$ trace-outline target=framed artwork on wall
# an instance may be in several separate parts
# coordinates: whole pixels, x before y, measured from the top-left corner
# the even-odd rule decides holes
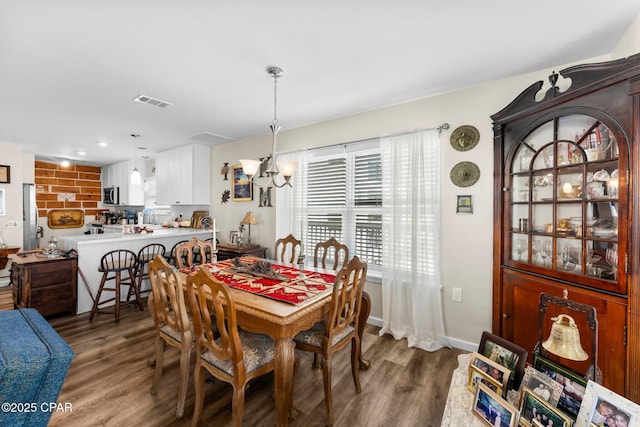
[[[6,165],[0,165],[0,183],[10,183],[10,166]]]
[[[253,200],[253,194],[252,190],[253,186],[246,175],[243,170],[242,165],[233,165],[232,168],[232,199],[235,201],[249,201]]]
[[[456,214],[473,214],[473,199],[471,195],[458,195],[457,197]]]

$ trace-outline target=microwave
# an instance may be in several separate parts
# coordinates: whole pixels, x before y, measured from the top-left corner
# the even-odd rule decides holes
[[[119,187],[111,186],[113,187],[104,188],[103,191],[103,196],[102,203],[105,204],[114,205],[118,205],[119,203]]]

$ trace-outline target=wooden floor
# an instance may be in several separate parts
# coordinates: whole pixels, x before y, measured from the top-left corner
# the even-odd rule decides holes
[[[49,319],[52,325],[74,350],[75,356],[58,401],[72,404],[72,413],[54,412],[49,427],[124,426],[189,426],[192,418],[194,396],[191,376],[184,417],[180,420],[174,418],[179,378],[178,351],[169,347],[165,357],[165,369],[157,396],[149,394],[154,370],[146,363],[153,355],[154,327],[148,311],[140,312],[128,305],[122,309],[120,323],[116,326],[112,315],[102,314],[89,323],[87,314]],[[379,328],[367,325],[363,341],[364,357],[372,362],[372,367],[360,374],[362,393],[356,395],[350,372],[348,348],[340,352],[333,359],[333,397],[335,426],[440,426],[452,372],[458,366],[457,357],[463,350],[445,348],[433,353],[406,347],[406,340],[397,341],[388,335],[378,337]],[[295,420],[290,420],[290,426],[323,426],[326,419],[322,383],[322,369],[311,369],[312,356],[301,352],[301,368],[295,386],[294,405],[300,412]],[[274,384],[272,375],[267,375],[252,382],[246,394],[244,426],[275,426]],[[204,408],[204,426],[231,426],[231,387],[225,383],[207,380],[207,395]]]

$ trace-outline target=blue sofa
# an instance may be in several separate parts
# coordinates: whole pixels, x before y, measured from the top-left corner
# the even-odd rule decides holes
[[[47,425],[53,411],[61,409],[56,403],[74,354],[70,347],[35,309],[22,309],[16,310],[0,311],[0,402],[2,406],[0,413],[0,426],[7,427],[27,426],[31,427]]]

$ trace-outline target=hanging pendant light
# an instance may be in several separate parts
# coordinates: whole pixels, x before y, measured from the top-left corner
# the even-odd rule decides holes
[[[277,79],[282,76],[283,70],[276,66],[269,66],[266,70],[269,75],[273,77],[274,83],[274,117],[270,127],[272,134],[272,142],[271,155],[267,158],[266,181],[262,184],[256,182],[256,175],[262,163],[260,160],[246,159],[240,159],[245,174],[251,183],[259,187],[264,188],[274,186],[280,188],[286,185],[292,186],[290,179],[294,174],[297,167],[297,163],[288,161],[279,162],[276,166],[275,159],[277,140],[277,135],[281,128],[278,122],[277,113]],[[278,185],[275,180],[278,174],[282,175],[285,181]]]
[[[141,135],[135,134],[131,134],[131,135],[134,139],[134,157],[133,155],[134,168],[131,174],[130,181],[132,185],[136,186],[141,184],[141,175],[138,169],[137,168],[136,160],[137,148],[137,138]]]

